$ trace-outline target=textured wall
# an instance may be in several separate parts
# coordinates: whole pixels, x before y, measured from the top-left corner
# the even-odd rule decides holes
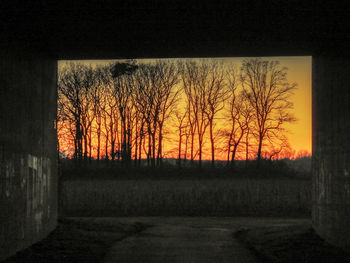
[[[56,226],[57,214],[57,191],[56,136],[54,124],[56,113],[56,80],[57,64],[55,60],[46,59],[39,55],[12,54],[1,57],[0,64],[0,260],[12,254],[16,251],[44,237]]]
[[[350,250],[350,150],[350,62],[349,58],[339,56],[335,57],[329,56],[315,56],[313,60],[313,174],[313,225],[317,232],[328,241],[344,248]]]

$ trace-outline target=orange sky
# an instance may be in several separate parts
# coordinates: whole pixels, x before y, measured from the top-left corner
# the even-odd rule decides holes
[[[284,126],[289,130],[288,135],[290,144],[295,151],[306,150],[311,153],[312,151],[312,139],[311,106],[311,65],[312,59],[309,55],[308,57],[264,57],[265,60],[276,60],[280,61],[281,65],[288,67],[288,72],[287,77],[290,83],[296,82],[298,84],[293,96],[291,99],[294,104],[294,114],[297,118],[297,122]],[[93,65],[109,63],[116,60],[84,60],[75,62],[82,62],[85,64],[89,64]],[[245,58],[217,58],[219,59],[223,59],[224,62],[235,63],[239,70],[242,60]],[[141,61],[145,63],[149,63],[157,59],[141,59],[136,61]],[[68,61],[59,61],[57,66],[62,67]]]

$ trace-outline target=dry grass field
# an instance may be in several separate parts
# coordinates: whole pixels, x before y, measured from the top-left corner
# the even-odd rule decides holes
[[[311,184],[309,180],[271,178],[267,179],[228,179],[223,178],[209,179],[108,179],[86,179],[65,180],[62,184],[61,195],[61,212],[63,216],[258,216],[295,217],[311,217]]]

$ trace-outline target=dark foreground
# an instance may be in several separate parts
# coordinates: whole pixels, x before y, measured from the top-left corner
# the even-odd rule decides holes
[[[4,262],[8,263],[19,262],[119,262],[203,262],[253,262],[327,262],[342,263],[349,262],[349,256],[342,251],[325,243],[311,230],[309,220],[304,219],[242,218],[184,217],[143,217],[125,218],[72,218],[61,220],[56,230],[44,240],[21,252]]]
[[[65,219],[59,221],[58,227],[45,239],[38,243],[18,253],[14,256],[2,262],[5,263],[50,263],[48,262],[57,263],[71,262],[78,263],[90,263],[101,262],[109,248],[116,242],[124,239],[145,229],[147,226],[143,224],[135,222],[123,224],[112,220],[105,220],[103,221],[95,220]]]
[[[318,236],[314,231],[314,230],[306,225],[292,225],[288,226],[260,227],[256,227],[249,229],[242,229],[235,233],[235,237],[248,247],[262,262],[279,263],[311,262],[324,263],[343,263],[350,262],[350,254],[345,253],[344,251],[327,243]]]

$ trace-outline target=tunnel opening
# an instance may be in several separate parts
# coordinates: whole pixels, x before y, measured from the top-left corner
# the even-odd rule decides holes
[[[62,210],[65,214],[84,215],[88,213],[99,215],[176,215],[176,211],[183,215],[260,215],[276,215],[311,216],[311,57],[261,57],[257,58],[198,58],[58,61],[58,135],[60,159],[64,178],[61,186]],[[248,79],[249,69],[256,67],[267,76],[261,83],[269,83],[280,88],[281,103],[272,107],[284,108],[285,112],[273,112],[268,116],[272,121],[266,124],[272,128],[284,114],[285,127],[275,130],[275,139],[272,134],[262,143],[260,168],[256,169],[258,146],[256,122],[252,121],[253,110],[249,108],[249,89],[242,86],[242,65],[246,66],[245,78]],[[277,195],[282,196],[293,176],[295,180],[289,194],[274,202],[272,196],[267,195],[263,198],[264,193],[277,191]],[[239,179],[250,177],[257,180],[252,183],[242,182],[237,188],[234,181],[228,183],[227,178]],[[81,110],[73,105],[77,97],[68,98],[70,92],[80,92]],[[67,108],[71,112],[80,112],[88,115],[78,120],[64,112]],[[249,195],[254,196],[247,209],[239,203],[241,199],[248,200]],[[281,184],[272,190],[271,181],[278,177],[282,178]],[[72,199],[71,193],[85,192],[84,197]],[[269,78],[279,72],[280,79],[272,83]],[[210,114],[210,100],[214,101],[216,108]],[[235,192],[234,202],[229,202],[231,189]],[[71,81],[74,74],[78,80],[76,88]],[[216,184],[205,198],[205,190]],[[192,205],[182,206],[180,202],[190,202],[192,197]],[[173,194],[173,199],[166,200],[167,192]],[[91,87],[83,87],[89,77]],[[263,96],[263,86],[255,87]],[[266,204],[259,207],[258,201],[263,199]],[[117,65],[120,75],[113,75]],[[177,179],[181,180],[175,187],[171,186]],[[217,193],[216,202],[209,199]],[[195,104],[202,97],[203,105]],[[244,117],[252,122],[243,124]],[[152,197],[160,201],[153,205]],[[158,99],[157,103],[151,102],[154,97]],[[195,113],[200,106],[203,111]],[[84,98],[91,102],[84,104]],[[208,94],[217,92],[210,98]],[[124,205],[117,200],[125,200]],[[96,84],[91,78],[97,78]],[[144,183],[151,178],[155,180]],[[269,202],[273,208],[268,208]]]

